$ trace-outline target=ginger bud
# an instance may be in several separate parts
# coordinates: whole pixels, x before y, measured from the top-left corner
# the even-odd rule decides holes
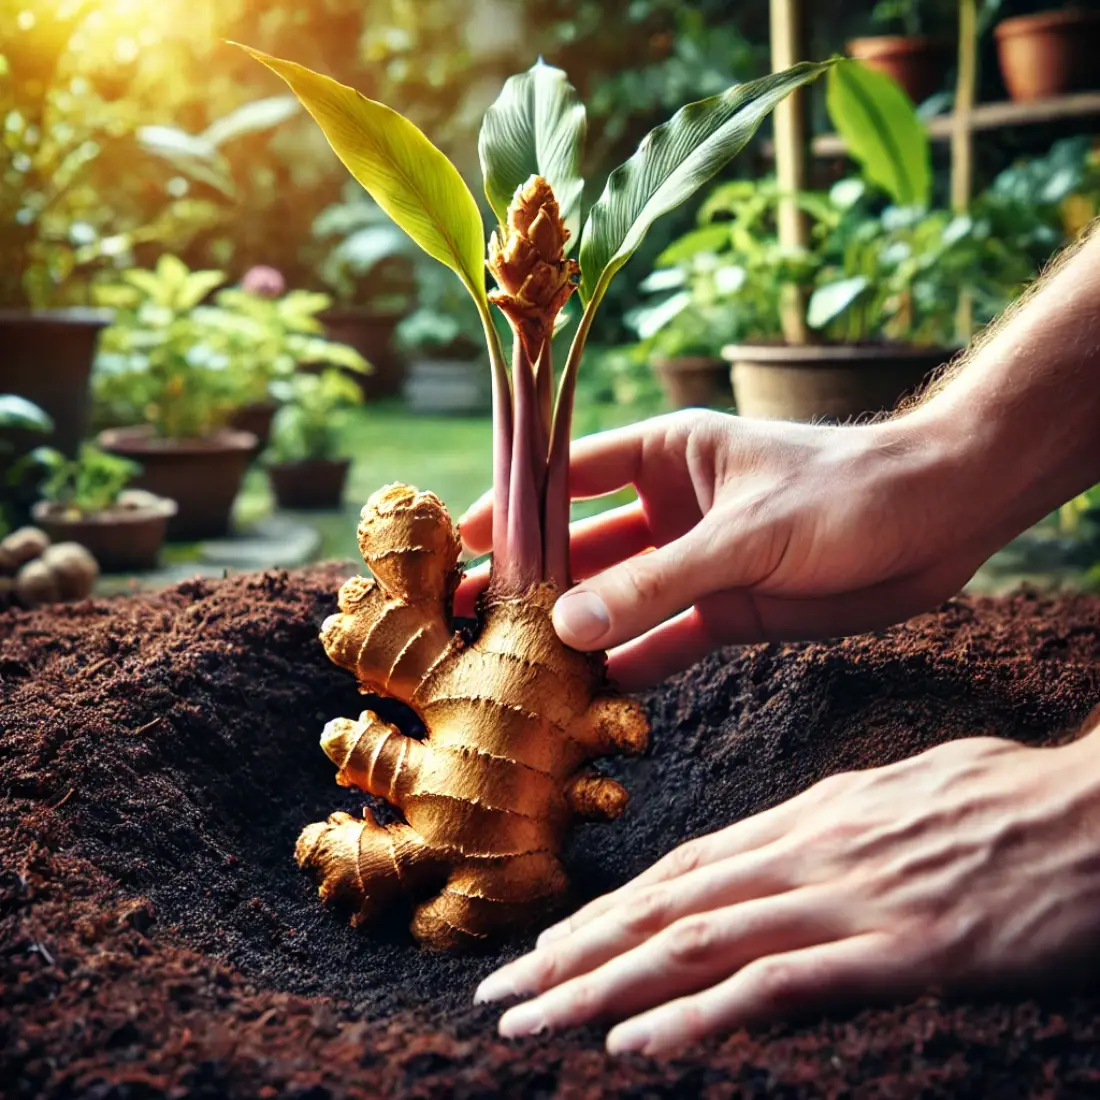
[[[509,208],[507,228],[495,230],[490,240],[488,266],[499,287],[489,297],[505,314],[522,341],[529,358],[535,359],[545,339],[552,334],[555,319],[575,288],[576,262],[564,257],[564,246],[569,236],[549,182],[534,175],[516,193]]]

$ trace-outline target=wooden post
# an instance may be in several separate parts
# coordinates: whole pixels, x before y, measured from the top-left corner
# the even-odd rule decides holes
[[[809,244],[809,227],[805,216],[799,208],[796,195],[807,186],[808,136],[808,101],[806,89],[800,89],[787,96],[776,108],[774,114],[774,140],[777,183],[781,194],[778,211],[778,236],[781,247],[804,250]],[[779,71],[805,59],[805,0],[770,0],[770,30],[772,71]],[[809,332],[805,320],[806,296],[802,288],[787,284],[781,288],[781,314],[784,336],[788,343],[801,345],[809,342]]]
[[[955,98],[951,147],[951,206],[956,216],[968,213],[972,195],[974,170],[973,163],[974,143],[972,117],[977,88],[978,41],[976,0],[960,0],[959,12],[958,72]],[[959,301],[956,316],[956,336],[962,343],[968,343],[973,335],[973,300],[969,293],[964,292]]]

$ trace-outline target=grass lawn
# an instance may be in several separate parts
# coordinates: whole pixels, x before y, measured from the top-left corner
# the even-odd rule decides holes
[[[319,531],[323,540],[319,557],[358,560],[355,532],[362,504],[377,488],[397,480],[437,493],[456,519],[491,485],[492,447],[491,418],[413,415],[400,400],[377,402],[354,411],[344,429],[346,452],[353,460],[342,512],[296,513]],[[250,471],[234,512],[238,525],[245,526],[265,516],[275,508],[264,470],[258,467]],[[605,406],[585,409],[577,419],[577,436],[634,420],[627,410]],[[630,491],[578,506],[575,514],[588,514],[630,499]]]

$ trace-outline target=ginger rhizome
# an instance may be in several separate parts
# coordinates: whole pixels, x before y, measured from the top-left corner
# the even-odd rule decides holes
[[[616,781],[592,773],[588,761],[616,750],[639,752],[646,746],[647,724],[636,702],[609,693],[600,659],[570,650],[557,641],[549,615],[557,591],[542,584],[521,595],[489,598],[473,639],[451,629],[450,600],[457,578],[458,539],[445,509],[435,496],[396,484],[376,492],[364,509],[358,533],[361,552],[375,579],[351,578],[339,592],[339,612],[324,623],[322,639],[330,659],[356,674],[363,691],[399,698],[416,710],[428,733],[422,741],[409,737],[371,712],[330,722],[321,737],[323,749],[338,768],[337,782],[385,799],[403,814],[404,823],[381,827],[366,807],[360,819],[341,812],[305,829],[296,845],[299,863],[317,870],[322,898],[348,902],[360,924],[405,893],[418,901],[411,928],[421,943],[434,948],[466,947],[545,917],[562,901],[568,882],[558,857],[566,831],[575,817],[614,819],[626,804],[626,793]]]
[[[297,844],[297,861],[318,873],[321,897],[346,901],[360,924],[405,893],[418,900],[411,929],[421,943],[436,949],[469,946],[546,917],[561,904],[569,884],[558,855],[574,818],[614,819],[628,799],[621,784],[593,772],[590,761],[614,751],[641,752],[647,744],[648,725],[638,704],[613,694],[605,679],[603,657],[571,651],[555,635],[550,612],[563,586],[544,574],[544,504],[550,454],[550,345],[557,315],[575,287],[576,264],[563,256],[567,234],[550,186],[537,176],[517,191],[506,225],[491,239],[488,264],[500,287],[490,298],[509,319],[515,334],[509,421],[498,435],[498,487],[504,485],[505,519],[492,579],[472,638],[455,631],[451,618],[452,596],[459,579],[459,537],[438,498],[399,484],[379,490],[364,507],[357,539],[373,579],[351,578],[339,592],[339,612],[324,623],[321,639],[331,660],[355,674],[363,692],[398,698],[414,710],[428,732],[423,740],[411,738],[372,712],[331,721],[322,736],[322,747],[338,768],[337,782],[383,798],[401,812],[404,822],[382,827],[365,806],[360,819],[341,812],[304,830]]]

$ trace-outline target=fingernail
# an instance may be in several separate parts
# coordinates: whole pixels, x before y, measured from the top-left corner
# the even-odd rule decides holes
[[[644,1020],[637,1019],[626,1021],[612,1029],[606,1038],[606,1048],[608,1053],[614,1055],[642,1051],[649,1045],[652,1037],[652,1032],[650,1027]]]
[[[474,1004],[483,1004],[501,1000],[515,994],[514,987],[506,971],[501,970],[493,973],[483,980],[477,988],[474,995]]]
[[[602,599],[595,592],[580,590],[567,593],[556,602],[553,614],[555,628],[566,644],[575,643],[582,646],[594,644],[606,635],[611,625],[608,610]]]
[[[546,1029],[547,1024],[542,1010],[536,1001],[530,1001],[513,1008],[504,1013],[499,1022],[498,1029],[500,1036],[506,1038],[513,1038],[533,1035]]]

